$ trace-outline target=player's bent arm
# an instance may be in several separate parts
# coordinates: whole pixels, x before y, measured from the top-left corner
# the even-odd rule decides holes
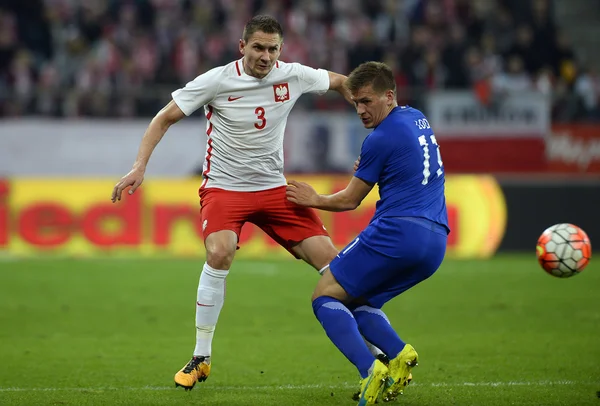
[[[301,182],[290,180],[286,192],[288,200],[297,204],[304,206],[311,207],[323,210],[336,212],[352,210],[359,206],[362,201],[372,189],[374,185],[354,176],[345,189],[332,195],[320,195],[308,184]]]
[[[354,105],[354,102],[349,91],[345,85],[346,79],[347,81],[347,76],[342,75],[334,72],[328,71],[329,78],[330,84],[329,89],[339,92],[350,104]]]
[[[166,133],[170,126],[181,120],[185,115],[172,99],[166,106],[157,113],[150,123],[142,139],[134,165],[134,169],[146,171],[145,169],[152,153],[156,146]]]
[[[348,185],[343,190],[331,195],[319,195],[318,197],[317,204],[313,207],[323,210],[339,212],[340,211],[344,211],[353,210],[357,208],[375,185],[353,176]]]

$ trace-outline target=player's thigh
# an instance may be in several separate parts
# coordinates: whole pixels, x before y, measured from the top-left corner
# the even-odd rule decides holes
[[[221,267],[224,262],[232,261],[243,225],[256,212],[256,206],[249,193],[230,191],[214,188],[200,189],[201,218],[202,229],[208,260],[217,261]]]
[[[200,197],[202,228],[203,235],[205,239],[212,233],[223,230],[231,230],[239,237],[243,224],[256,212],[256,205],[248,192],[229,191],[216,188],[209,188],[207,189],[201,189],[199,193]]]
[[[327,266],[336,256],[339,252],[328,235],[317,235],[304,239],[299,243],[291,247],[292,253],[298,258],[303,260],[318,270],[320,270]]]
[[[397,264],[396,258],[392,258],[376,251],[362,241],[359,236],[344,248],[333,260],[330,264],[329,269],[336,280],[352,298],[357,299],[369,297],[379,290],[386,282],[392,278]]]
[[[381,308],[386,302],[399,295],[432,276],[438,269],[442,262],[445,255],[447,241],[447,237],[428,230],[423,229],[415,232],[417,234],[422,233],[426,237],[420,240],[423,246],[422,248],[425,254],[420,256],[417,261],[407,266],[403,258],[397,258],[394,267],[397,271],[386,282],[377,289],[364,297],[367,302],[372,306],[376,308]]]
[[[285,186],[258,193],[260,211],[260,215],[251,220],[274,240],[285,248],[297,258],[303,259],[316,267],[325,265],[334,253],[335,249],[323,224],[315,210],[298,205],[287,200]],[[308,241],[312,237],[324,237],[320,239]]]

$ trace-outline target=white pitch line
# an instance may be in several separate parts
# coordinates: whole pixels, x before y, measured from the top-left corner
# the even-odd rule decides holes
[[[600,385],[600,382],[588,382],[578,381],[562,380],[560,381],[519,381],[497,382],[466,382],[448,383],[444,382],[434,383],[413,383],[409,386],[440,387],[494,387],[517,386],[549,386],[556,385],[567,386],[580,384],[585,385]],[[0,387],[0,392],[19,392],[34,391],[41,392],[64,391],[92,392],[111,391],[158,391],[175,390],[175,386],[146,386],[142,387],[109,387],[41,388]],[[311,384],[304,385],[254,386],[224,386],[206,387],[205,390],[218,391],[239,391],[262,390],[279,390],[283,391],[288,390],[325,389],[346,389],[358,387],[356,384],[346,383],[335,385]]]

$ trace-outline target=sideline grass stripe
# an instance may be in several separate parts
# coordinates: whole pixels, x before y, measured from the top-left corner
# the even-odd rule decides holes
[[[420,383],[413,383],[409,386],[450,387],[491,387],[514,386],[549,386],[558,385],[562,386],[579,385],[600,385],[600,382],[583,382],[577,381],[563,380],[561,381],[519,381],[497,382],[470,382],[448,383],[443,382],[426,384]],[[91,391],[151,391],[178,390],[173,386],[146,386],[142,387],[97,387],[75,388],[20,388],[16,387],[8,388],[0,388],[0,392],[22,392],[35,391],[40,392],[51,391],[77,391],[82,392]],[[220,391],[274,390],[294,390],[354,388],[358,384],[345,383],[337,385],[325,385],[321,384],[307,385],[251,386],[221,386],[209,387],[203,390]]]

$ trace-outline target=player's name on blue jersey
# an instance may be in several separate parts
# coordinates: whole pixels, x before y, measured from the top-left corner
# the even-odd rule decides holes
[[[384,217],[415,217],[424,218],[442,225],[449,231],[444,192],[445,183],[443,163],[439,145],[429,122],[422,112],[409,106],[400,106],[393,109],[389,114],[366,138],[361,146],[360,164],[355,176],[369,183],[378,183],[380,198],[376,205],[376,211],[373,219]]]

